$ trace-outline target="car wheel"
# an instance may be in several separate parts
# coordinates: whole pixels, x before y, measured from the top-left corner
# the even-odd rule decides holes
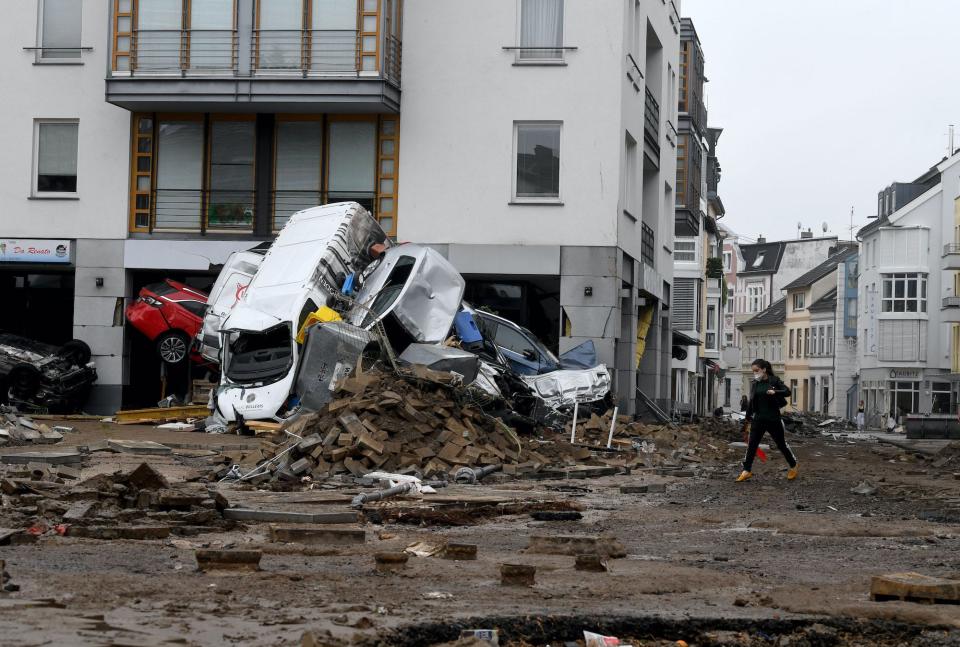
[[[13,368],[10,372],[8,378],[10,389],[14,396],[20,399],[26,399],[35,395],[39,389],[42,377],[41,373],[38,369],[31,365],[21,364]]]
[[[58,352],[58,356],[62,357],[74,363],[79,366],[84,366],[90,361],[92,354],[90,347],[84,342],[80,340],[74,339],[63,345]]]
[[[156,345],[157,351],[162,361],[168,364],[175,365],[184,362],[189,354],[189,341],[186,335],[177,331],[167,331],[157,338]]]

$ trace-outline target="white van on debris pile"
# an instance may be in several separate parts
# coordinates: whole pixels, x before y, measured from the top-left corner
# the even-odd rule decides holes
[[[339,292],[348,276],[361,272],[392,243],[374,218],[359,204],[350,202],[320,206],[295,213],[288,221],[267,253],[239,303],[235,305],[221,325],[221,379],[215,400],[215,410],[227,421],[274,418],[290,407],[290,396],[296,378],[301,350],[296,340],[298,332],[308,316],[326,304],[331,296]]]
[[[243,295],[260,266],[269,247],[268,242],[249,250],[232,253],[224,265],[209,294],[202,326],[197,335],[197,344],[201,354],[206,360],[219,364],[220,360],[220,330],[225,319],[233,308],[241,301]]]

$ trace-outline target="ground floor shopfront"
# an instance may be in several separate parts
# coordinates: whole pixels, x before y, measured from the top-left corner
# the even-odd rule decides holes
[[[890,418],[900,422],[900,417],[907,414],[927,414],[932,413],[957,414],[958,383],[952,382],[947,369],[899,368],[861,369],[859,385],[860,401],[864,402],[867,427],[883,427]]]

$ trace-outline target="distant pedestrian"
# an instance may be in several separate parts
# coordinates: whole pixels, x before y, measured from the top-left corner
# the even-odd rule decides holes
[[[746,413],[749,403],[748,397],[745,395],[743,395],[740,402],[740,410],[742,413]]]
[[[749,431],[748,444],[743,464],[743,470],[736,480],[742,482],[752,478],[752,465],[761,441],[765,433],[769,433],[785,458],[789,466],[787,480],[794,480],[798,474],[798,462],[786,442],[784,427],[779,410],[786,405],[786,398],[791,392],[774,373],[771,364],[765,359],[756,359],[751,366],[754,380],[750,390],[751,395],[749,401],[746,416],[746,424]]]
[[[863,432],[865,428],[865,409],[863,400],[859,402],[856,418],[856,422],[857,428],[859,432]]]

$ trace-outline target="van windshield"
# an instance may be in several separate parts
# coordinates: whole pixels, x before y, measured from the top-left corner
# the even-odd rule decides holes
[[[229,345],[229,358],[225,373],[229,379],[236,383],[270,382],[279,380],[287,374],[293,364],[291,327],[288,321],[263,332],[240,331]]]
[[[415,257],[407,256],[401,256],[382,287],[369,306],[370,310],[365,317],[360,327],[365,328],[380,317],[390,309],[399,296],[410,276],[416,261]]]

